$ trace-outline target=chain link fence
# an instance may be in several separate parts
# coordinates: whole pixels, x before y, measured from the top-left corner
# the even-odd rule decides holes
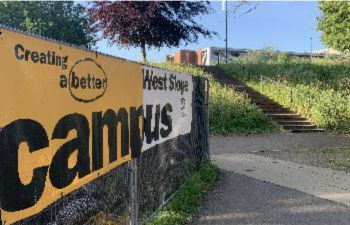
[[[208,110],[209,84],[207,79],[200,77],[192,77],[193,82],[192,105],[192,117],[191,132],[166,141],[151,148],[145,151],[138,157],[110,171],[106,175],[101,176],[84,186],[59,199],[48,207],[43,211],[36,215],[16,223],[16,225],[39,225],[48,224],[53,225],[98,224],[102,224],[107,221],[113,221],[113,224],[130,225],[139,225],[144,224],[169,201],[186,179],[198,168],[202,161],[209,159],[209,154],[208,135],[209,137]],[[6,225],[6,220],[1,222]]]

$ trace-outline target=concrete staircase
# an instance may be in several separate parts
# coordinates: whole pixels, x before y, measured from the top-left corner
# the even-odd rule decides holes
[[[325,130],[318,127],[307,119],[287,108],[286,108],[269,98],[257,91],[251,88],[244,83],[240,81],[232,76],[227,75],[217,67],[203,67],[207,72],[211,73],[216,81],[232,88],[238,92],[244,93],[249,96],[252,102],[256,105],[268,116],[277,124],[281,126],[285,130],[295,133],[325,132]]]

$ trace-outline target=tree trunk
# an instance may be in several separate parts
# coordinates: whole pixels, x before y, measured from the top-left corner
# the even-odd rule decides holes
[[[142,43],[141,45],[142,57],[142,61],[144,64],[147,60],[146,55],[146,47],[145,43]]]

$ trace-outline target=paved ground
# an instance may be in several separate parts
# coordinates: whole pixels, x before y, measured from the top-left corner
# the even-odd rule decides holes
[[[350,149],[348,146],[347,149],[339,149],[335,152],[330,149],[320,149],[304,150],[306,149],[298,150],[297,149],[278,151],[270,151],[258,152],[254,153],[254,154],[268,157],[278,159],[290,161],[302,164],[320,167],[328,168],[350,172]]]
[[[253,178],[300,191],[318,197],[326,199],[346,205],[350,207],[350,174],[340,171],[330,169],[311,166],[262,156],[250,154],[224,154],[222,155],[213,155],[212,160],[225,170],[230,171]]]
[[[343,198],[338,196],[347,196],[346,199],[350,198],[350,178],[348,174],[325,169],[297,164],[250,154],[242,154],[262,151],[311,149],[341,147],[350,147],[350,137],[325,134],[297,134],[281,133],[279,134],[239,136],[212,137],[210,141],[212,157],[218,161],[225,170],[220,180],[214,188],[208,195],[198,213],[194,216],[193,225],[200,225],[303,225],[345,225],[350,224],[350,207],[336,202],[337,198],[341,202]],[[327,197],[324,193],[328,194],[329,200],[320,198],[315,196]]]
[[[226,137],[218,136],[214,136],[210,138],[211,154],[238,153],[245,153],[257,151],[285,150],[298,149],[318,149],[338,147],[350,147],[350,140],[349,136],[341,135],[337,135],[324,133],[304,134],[296,134],[285,132],[275,134],[259,135],[250,135],[246,136],[242,135],[224,136]]]
[[[325,200],[291,189],[261,181],[231,172],[224,172],[220,180],[205,200],[198,213],[194,218],[193,225],[346,225],[350,224],[350,211],[348,207],[344,206]]]

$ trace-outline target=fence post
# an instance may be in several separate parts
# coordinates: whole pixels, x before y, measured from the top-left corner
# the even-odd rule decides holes
[[[263,77],[264,76],[260,75],[260,89],[261,93],[263,89]]]
[[[206,110],[206,140],[206,145],[208,157],[206,158],[210,159],[210,152],[209,135],[209,112],[209,98],[210,84],[208,79],[205,79],[207,88],[206,97],[206,101],[204,106]]]
[[[290,102],[292,105],[293,101],[293,90],[291,88],[290,93]]]
[[[7,224],[5,223],[7,222],[2,219],[2,215],[1,210],[0,211],[0,225]],[[0,209],[3,207],[1,207],[2,205],[2,201],[0,197]],[[1,126],[0,129],[0,133],[1,133],[3,128]],[[0,185],[0,191],[2,194],[2,188]],[[2,34],[1,29],[0,31],[0,37]]]
[[[134,158],[129,161],[129,177],[130,197],[129,203],[130,213],[130,225],[138,225],[139,223],[138,216],[139,218],[139,203],[138,199],[137,180],[137,160],[138,159]]]

